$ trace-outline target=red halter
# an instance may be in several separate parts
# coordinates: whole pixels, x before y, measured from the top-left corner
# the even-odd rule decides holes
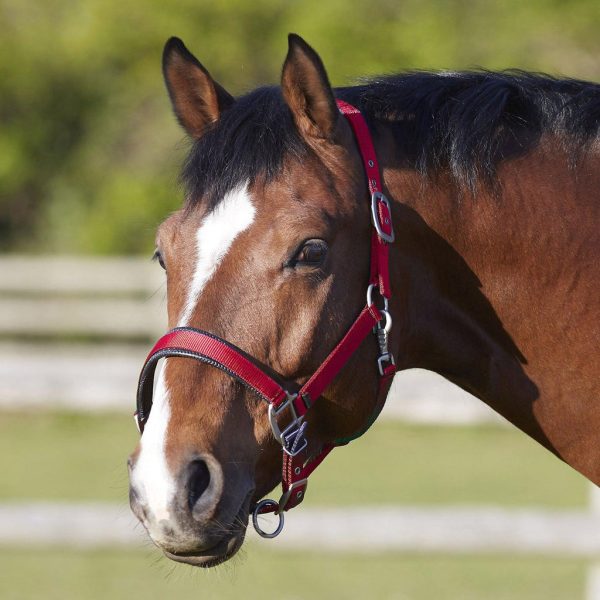
[[[306,423],[303,418],[372,330],[376,332],[379,348],[378,366],[380,381],[376,413],[368,425],[373,422],[382,407],[396,369],[393,357],[388,348],[388,334],[391,327],[391,317],[388,311],[388,301],[391,295],[388,264],[389,244],[394,241],[390,204],[382,192],[379,168],[368,127],[360,111],[342,100],[337,100],[338,107],[347,119],[354,132],[367,176],[370,194],[372,223],[371,260],[369,284],[367,291],[367,303],[345,335],[309,380],[300,388],[293,382],[286,382],[285,387],[264,371],[242,350],[215,335],[189,327],[175,328],[159,339],[149,354],[143,367],[138,384],[136,422],[141,433],[148,419],[152,403],[154,373],[159,359],[167,357],[184,357],[193,358],[222,370],[269,403],[269,421],[275,437],[283,449],[282,487],[283,493],[279,501],[263,500],[253,508],[253,524],[262,537],[275,537],[283,529],[283,512],[295,507],[303,500],[309,476],[335,446],[342,445],[351,440],[340,440],[324,446],[316,456],[307,457]],[[273,512],[279,515],[279,525],[274,533],[266,533],[258,526],[258,514]],[[373,304],[372,293],[376,287],[383,300],[384,308],[378,308]]]

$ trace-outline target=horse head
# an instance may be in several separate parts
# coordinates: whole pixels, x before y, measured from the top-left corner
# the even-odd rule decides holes
[[[234,100],[177,38],[167,41],[163,58],[164,76],[175,114],[193,142],[183,175],[187,196],[183,207],[160,224],[156,238],[156,256],[166,272],[169,327],[187,327],[206,331],[234,344],[264,370],[300,387],[312,376],[349,328],[364,305],[370,265],[371,232],[367,180],[351,128],[338,108],[320,57],[299,37],[291,34],[280,87],[260,88]],[[173,560],[209,567],[230,558],[242,545],[251,507],[281,481],[282,453],[269,424],[267,403],[219,368],[184,357],[171,356],[163,363],[141,441],[129,459],[131,507],[157,545]],[[318,454],[327,443],[355,435],[369,419],[377,400],[376,343],[363,343],[306,417],[307,456]]]

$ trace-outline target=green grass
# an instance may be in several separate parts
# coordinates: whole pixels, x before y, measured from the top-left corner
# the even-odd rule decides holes
[[[335,451],[312,477],[306,503],[311,505],[416,503],[437,504],[465,503],[569,507],[585,505],[587,485],[583,478],[519,431],[495,427],[460,427],[444,428],[412,426],[381,420],[361,439]],[[2,413],[0,420],[0,500],[32,499],[125,501],[127,497],[126,457],[136,444],[137,434],[132,419],[122,415],[95,416],[65,413],[45,413],[34,415]]]
[[[311,480],[307,499],[319,504],[408,503],[448,504],[453,503],[501,504],[515,506],[536,506],[569,507],[586,505],[588,481],[520,431],[491,426],[479,427],[422,427],[382,421],[378,423],[364,437],[333,453],[331,463],[317,471]]]
[[[0,415],[0,471],[3,475],[0,479],[0,499],[89,500],[125,500],[127,496],[127,480],[126,461],[127,455],[135,446],[137,434],[132,418],[121,415],[99,416],[71,413],[12,414],[6,413]]]
[[[252,545],[246,554],[213,571],[205,571],[156,559],[156,551],[102,551],[84,552],[60,550],[0,550],[1,569],[11,577],[0,577],[0,597],[4,600],[95,600],[106,599],[115,600],[180,598],[255,600],[277,598],[285,600],[311,599],[444,600],[560,600],[582,598],[585,578],[585,562],[576,560],[511,557],[433,557],[396,554],[358,556],[285,552]]]
[[[357,555],[284,551],[275,544],[251,542],[242,551],[241,556],[209,573],[167,561],[152,545],[141,551],[0,548],[1,572],[9,576],[0,577],[1,600],[100,600],[184,598],[262,600],[266,598],[298,599],[363,598],[411,600],[521,600],[582,598],[586,565],[583,560],[531,557],[410,555],[398,553]],[[518,431],[493,427],[439,428],[410,426],[382,420],[363,438],[335,452],[311,479],[306,505],[420,503],[431,504],[476,503],[568,507],[585,505],[587,485],[584,479]],[[122,415],[97,416],[65,413],[19,414],[2,413],[0,417],[0,501],[31,500],[98,500],[127,502],[126,457],[138,440],[132,420]]]

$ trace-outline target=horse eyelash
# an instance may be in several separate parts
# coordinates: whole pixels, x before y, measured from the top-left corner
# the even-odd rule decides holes
[[[309,241],[314,240],[321,239],[316,237],[308,237],[302,241],[297,247],[293,253],[283,264],[283,268],[294,268],[297,263],[296,258],[299,253]]]
[[[151,260],[155,262],[159,262],[159,263],[164,270],[166,270],[166,268],[164,265],[164,260],[161,253],[157,248],[152,256]]]

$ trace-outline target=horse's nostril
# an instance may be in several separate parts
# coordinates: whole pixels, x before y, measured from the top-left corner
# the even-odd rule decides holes
[[[191,511],[208,487],[210,482],[210,472],[208,467],[204,461],[199,459],[192,462],[190,466],[190,471],[188,487],[188,503]]]

